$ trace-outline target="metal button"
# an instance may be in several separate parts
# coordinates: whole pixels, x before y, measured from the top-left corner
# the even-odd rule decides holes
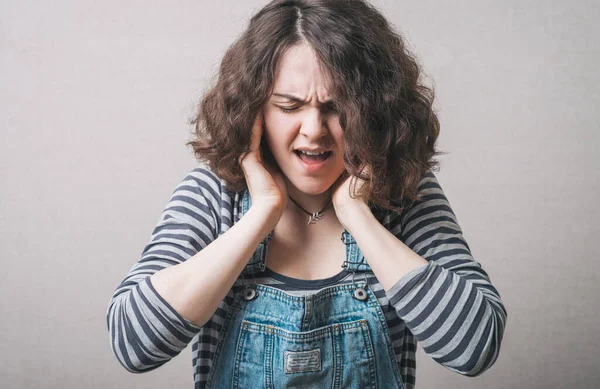
[[[244,295],[243,296],[245,300],[249,301],[254,299],[257,295],[256,291],[253,289],[251,288],[249,288],[243,291]]]
[[[366,300],[368,296],[367,293],[364,288],[357,288],[354,292],[353,294],[355,299],[362,301]]]

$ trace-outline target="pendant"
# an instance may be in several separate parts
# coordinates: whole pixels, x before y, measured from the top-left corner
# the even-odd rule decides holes
[[[321,219],[323,215],[319,212],[314,212],[309,218],[309,220],[307,224],[308,225],[317,223]]]

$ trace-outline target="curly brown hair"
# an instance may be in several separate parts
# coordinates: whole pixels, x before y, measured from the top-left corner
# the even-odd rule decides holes
[[[348,174],[366,180],[361,190],[350,195],[366,199],[373,205],[387,209],[401,209],[404,200],[419,201],[418,185],[427,171],[439,169],[439,162],[433,157],[445,153],[435,150],[439,131],[439,121],[433,109],[434,91],[420,81],[421,70],[414,55],[409,52],[401,35],[394,31],[382,14],[370,4],[361,0],[274,0],[256,13],[243,33],[229,48],[222,59],[216,83],[202,98],[195,117],[189,122],[194,126],[193,139],[186,145],[191,145],[198,160],[204,162],[236,192],[246,188],[245,178],[237,157],[248,150],[254,118],[271,95],[276,65],[284,50],[305,41],[312,47],[327,78],[344,133],[345,145],[344,162]]]

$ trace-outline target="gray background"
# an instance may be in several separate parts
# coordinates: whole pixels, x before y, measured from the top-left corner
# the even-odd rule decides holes
[[[184,146],[190,135],[187,121],[225,51],[263,1],[231,1],[220,3],[184,0],[178,1],[65,1],[3,0],[0,5],[1,81],[0,201],[2,270],[0,274],[1,330],[0,386],[4,388],[192,388],[191,346],[162,368],[139,376],[125,372],[110,350],[105,314],[109,297],[138,257],[173,189],[196,163],[190,150]],[[442,130],[439,146],[447,152],[438,175],[475,256],[488,271],[510,314],[499,361],[479,378],[465,378],[442,368],[419,349],[418,388],[594,388],[600,380],[598,255],[593,242],[599,238],[597,198],[600,190],[598,151],[600,28],[600,9],[597,1],[398,1],[374,2],[405,35],[435,85]]]

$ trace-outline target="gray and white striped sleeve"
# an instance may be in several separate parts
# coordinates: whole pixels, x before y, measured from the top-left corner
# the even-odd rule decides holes
[[[212,242],[218,234],[220,188],[219,183],[211,173],[198,167],[190,172],[175,189],[152,234],[149,242],[144,249],[138,262],[133,265],[110,299],[107,309],[107,324],[112,349],[119,362],[130,372],[141,373],[155,369],[167,362],[180,353],[200,330],[201,328],[183,317],[159,295],[150,282],[151,275],[167,267],[182,263]]]
[[[386,294],[397,313],[423,347],[424,351],[436,361],[451,370],[467,376],[477,376],[492,366],[498,357],[507,317],[507,313],[499,294],[480,264],[474,260],[455,215],[435,175],[430,170],[418,185],[423,198],[391,221],[390,230],[411,249],[429,262],[413,270],[401,278]]]

